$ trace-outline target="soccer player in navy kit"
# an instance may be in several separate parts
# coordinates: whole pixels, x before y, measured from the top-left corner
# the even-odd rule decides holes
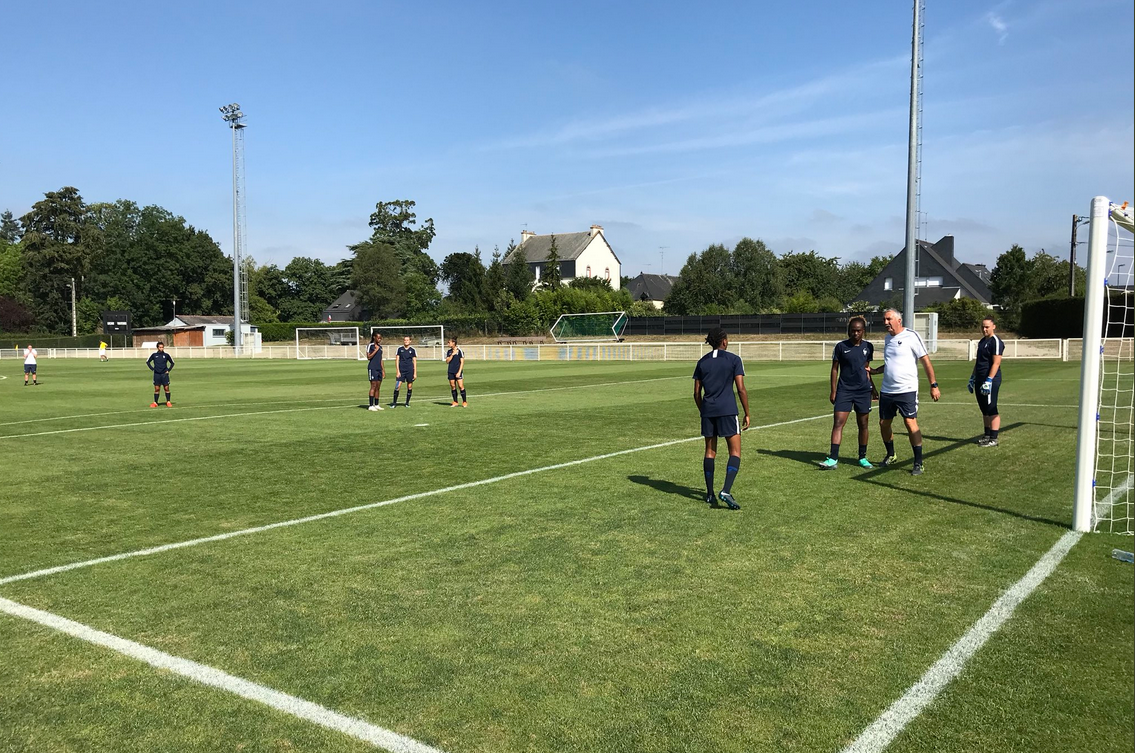
[[[373,332],[371,341],[367,347],[366,355],[368,360],[368,375],[370,384],[369,393],[369,402],[368,411],[379,411],[383,410],[380,404],[380,393],[381,383],[385,375],[383,361],[382,337],[381,333]]]
[[[995,334],[996,324],[992,317],[986,317],[982,323],[983,337],[978,345],[975,366],[968,383],[969,393],[975,393],[979,408],[983,416],[984,435],[976,441],[982,447],[997,447],[1000,422],[997,404],[997,399],[1002,379],[1001,367],[1004,342]]]
[[[411,338],[406,335],[403,339],[403,345],[399,347],[396,353],[396,360],[398,372],[395,383],[392,402],[390,407],[397,407],[400,384],[405,381],[407,388],[405,407],[409,406],[412,394],[413,384],[416,380],[417,370],[417,362],[416,351],[411,345]]]
[[[458,407],[458,391],[460,391],[461,407],[467,407],[466,392],[463,380],[464,353],[457,345],[456,338],[451,337],[448,341],[450,346],[445,359],[448,366],[448,378],[451,389],[452,399],[451,407]]]
[[[148,367],[153,373],[154,396],[150,407],[154,408],[158,406],[160,388],[164,385],[165,393],[165,407],[172,407],[170,391],[170,372],[174,366],[173,358],[164,350],[164,343],[158,341],[156,353],[151,354],[146,363]]]
[[[848,325],[848,339],[835,345],[832,357],[830,401],[834,407],[830,451],[828,456],[820,465],[823,470],[832,470],[838,467],[838,454],[844,426],[852,410],[856,413],[858,429],[858,463],[861,467],[869,469],[873,467],[866,457],[868,441],[868,426],[872,399],[879,396],[867,370],[875,352],[872,343],[863,340],[867,322],[860,315],[850,318]]]
[[[703,468],[706,486],[706,503],[715,505],[714,484],[714,467],[719,436],[726,439],[729,454],[725,483],[718,497],[732,510],[740,509],[730,491],[739,469],[741,449],[740,432],[750,426],[750,412],[744,381],[744,371],[741,358],[727,351],[728,337],[722,328],[713,328],[705,340],[714,349],[699,360],[694,371],[694,400],[701,416],[702,435],[705,439],[705,450]],[[737,406],[733,392],[735,384],[744,410],[744,421],[739,423]]]

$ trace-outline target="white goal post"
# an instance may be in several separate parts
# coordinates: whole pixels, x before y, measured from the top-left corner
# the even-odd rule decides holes
[[[550,328],[549,333],[557,343],[577,342],[581,343],[598,342],[619,342],[629,320],[626,311],[609,311],[588,313],[562,314]]]
[[[297,360],[320,359],[342,359],[363,360],[363,355],[358,327],[324,327],[300,327],[295,329],[295,342],[296,356]]]
[[[393,358],[399,346],[403,345],[404,337],[410,337],[412,345],[418,353],[418,358],[425,360],[444,360],[446,343],[444,325],[388,325],[371,327],[371,338],[375,332],[381,333],[383,338],[384,358]],[[365,353],[366,344],[362,346]]]
[[[1135,262],[1132,233],[1135,228],[1128,205],[1116,206],[1105,197],[1097,196],[1091,202],[1080,390],[1073,525],[1076,531],[1101,531],[1132,535],[1135,518],[1135,445],[1135,283]]]

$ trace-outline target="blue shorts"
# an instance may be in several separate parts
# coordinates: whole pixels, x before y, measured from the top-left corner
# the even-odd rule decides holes
[[[154,386],[170,386],[170,376],[168,372],[160,374],[156,373],[153,376],[153,382]]]
[[[459,371],[457,372],[448,372],[448,380],[458,380],[463,378],[463,373]]]
[[[737,415],[732,415],[728,416],[708,417],[701,417],[701,433],[703,437],[729,437],[734,436],[740,433],[739,419]]]
[[[410,384],[412,384],[414,380],[413,374],[407,374],[399,373],[396,379],[396,382],[404,382]]]
[[[36,374],[37,366],[36,364],[24,364],[24,374]]]
[[[985,380],[975,380],[975,396],[982,415],[987,416],[999,416],[997,402],[1001,379],[996,379],[993,381],[991,393],[988,395],[981,394],[980,387]]]
[[[834,410],[837,412],[849,412],[853,411],[858,414],[866,414],[870,412],[872,400],[870,390],[856,391],[846,391],[837,389],[836,400],[834,404]]]
[[[907,392],[905,393],[882,393],[880,397],[880,420],[892,420],[898,412],[905,419],[912,419],[917,417],[918,409],[918,392]]]
[[[382,382],[382,374],[381,370],[368,369],[368,373],[369,381],[374,382]]]

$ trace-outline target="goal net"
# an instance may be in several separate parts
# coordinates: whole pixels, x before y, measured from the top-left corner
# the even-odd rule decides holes
[[[301,360],[314,359],[347,359],[362,360],[362,354],[358,327],[322,327],[304,328],[295,329],[295,338],[296,358]]]
[[[371,335],[377,331],[383,336],[384,358],[389,359],[394,357],[398,347],[404,345],[404,338],[409,337],[411,346],[415,348],[418,358],[422,360],[444,360],[446,340],[443,325],[396,325],[392,326],[372,326]]]
[[[1132,232],[1135,228],[1130,207],[1113,205],[1104,197],[1095,197],[1091,206],[1085,310],[1074,524],[1077,530],[1132,534],[1135,521],[1135,443],[1135,286],[1135,256]]]
[[[556,342],[594,342],[619,341],[629,319],[625,311],[608,312],[569,314],[561,315],[552,326],[549,331]]]

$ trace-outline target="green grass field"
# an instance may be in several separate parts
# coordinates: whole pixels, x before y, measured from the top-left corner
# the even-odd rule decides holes
[[[23,388],[19,362],[0,362],[0,596],[225,672],[452,753],[500,751],[816,751],[838,753],[925,673],[1066,532],[1071,518],[1078,365],[1053,362],[1006,362],[1001,447],[979,449],[980,416],[965,386],[971,364],[937,363],[943,403],[921,405],[927,473],[913,479],[906,436],[897,436],[898,469],[818,471],[830,430],[826,363],[747,363],[754,429],[744,434],[737,512],[705,505],[689,363],[469,363],[469,409],[451,409],[443,364],[422,363],[411,409],[368,413],[364,365],[354,362],[182,361],[173,372],[173,408],[149,409],[150,375],[141,361],[43,360],[40,386]],[[1135,589],[1132,566],[1109,557],[1112,547],[1131,548],[1131,537],[1087,534],[950,685],[889,747],[894,751],[1130,751],[1135,743]],[[0,751],[362,751],[370,744],[0,610]],[[634,450],[322,519],[20,580],[10,576]],[[874,416],[870,458],[883,455]],[[844,458],[854,457],[854,434],[845,432]]]

